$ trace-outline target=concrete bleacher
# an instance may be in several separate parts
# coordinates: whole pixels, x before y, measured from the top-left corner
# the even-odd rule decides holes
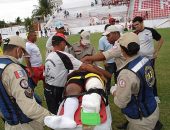
[[[57,12],[57,11],[53,14],[49,21],[47,22],[46,27],[50,27],[54,26],[54,22],[58,20],[64,21],[63,22],[67,25],[69,25],[69,28],[79,27],[83,26],[87,26],[90,25],[91,20],[94,16],[101,24],[104,17],[105,19],[105,23],[109,22],[108,21],[109,16],[114,17],[120,20],[125,20],[127,12],[127,5],[113,6],[112,5],[110,9],[109,10],[108,6],[103,6],[101,5],[101,1],[96,5],[95,5],[92,7],[91,8],[90,1],[91,0],[83,1],[76,1],[78,0],[71,1],[74,2],[74,1],[76,2],[71,4],[73,5],[68,6],[68,4],[65,4],[65,0],[63,0],[62,10],[61,12]],[[64,10],[67,10],[69,13],[69,15],[66,19],[64,16]],[[77,13],[81,13],[82,15],[82,17],[80,18],[76,18]],[[92,25],[96,24],[96,21],[94,21],[94,23]]]

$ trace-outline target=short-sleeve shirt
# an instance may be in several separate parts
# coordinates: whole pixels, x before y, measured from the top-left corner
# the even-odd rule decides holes
[[[58,87],[64,87],[67,80],[68,71],[67,67],[71,67],[68,69],[73,70],[71,69],[75,70],[79,69],[82,64],[82,62],[78,60],[72,55],[65,52],[59,51],[57,52],[59,53],[53,52],[51,52],[46,59],[45,66],[45,82],[50,85]],[[71,61],[69,62],[65,63],[67,62],[64,61]]]
[[[99,50],[102,51],[106,51],[113,47],[113,45],[109,43],[106,36],[102,36],[99,40]],[[109,63],[113,63],[115,61],[112,59],[110,59],[105,62]]]
[[[93,44],[89,44],[84,47],[81,46],[80,43],[76,43],[72,45],[72,46],[74,53],[73,55],[78,59],[82,59],[84,56],[89,55],[94,55],[96,52],[95,48],[93,48],[95,47],[91,45]]]
[[[7,58],[11,59],[14,63],[9,64],[4,70],[2,74],[2,83],[3,83],[7,93],[11,98],[13,97],[16,101],[17,104],[25,115],[30,118],[39,122],[43,124],[45,115],[46,116],[50,116],[50,115],[49,111],[39,105],[35,100],[33,96],[33,91],[31,91],[31,89],[28,83],[28,77],[25,71],[22,67],[18,65],[17,59],[13,58],[15,57],[5,56],[1,56],[0,58]]]
[[[140,48],[139,54],[142,56],[144,56],[150,59],[153,59],[154,48],[153,39],[157,41],[159,41],[161,38],[161,36],[155,29],[151,28],[145,27],[143,31],[138,32],[134,32],[138,35],[139,38]]]
[[[104,52],[103,53],[104,57],[105,55],[106,60],[114,58],[115,64],[116,62],[117,70],[119,70],[122,66],[123,64],[124,66],[125,60],[125,59],[121,53],[121,49],[119,44],[116,42],[115,42],[114,46],[110,49]]]
[[[26,45],[26,50],[28,53],[30,57],[30,62],[32,67],[38,67],[42,65],[42,57],[40,51],[38,47],[35,43],[27,42]]]

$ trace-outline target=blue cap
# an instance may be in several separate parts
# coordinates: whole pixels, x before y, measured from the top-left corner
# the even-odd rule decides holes
[[[61,21],[56,21],[55,23],[55,27],[58,29],[62,28],[63,26],[64,28],[64,23]]]

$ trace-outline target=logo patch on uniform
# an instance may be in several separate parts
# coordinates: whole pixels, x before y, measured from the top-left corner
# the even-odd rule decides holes
[[[126,82],[122,79],[121,78],[118,82],[118,85],[122,88],[126,87]]]
[[[20,82],[20,86],[24,89],[28,89],[29,85],[28,86],[28,81],[24,79],[23,78]]]
[[[16,78],[18,79],[19,78],[25,77],[26,75],[25,71],[23,70],[18,70],[20,71],[15,71],[14,73]]]
[[[147,83],[149,87],[152,87],[154,84],[155,80],[154,71],[152,67],[150,66],[146,66],[145,69],[145,78]]]
[[[34,92],[33,91],[29,86],[28,89],[27,88],[24,92],[26,96],[27,97],[33,99],[33,96]]]

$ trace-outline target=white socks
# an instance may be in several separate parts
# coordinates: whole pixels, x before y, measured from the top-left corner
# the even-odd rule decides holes
[[[68,98],[65,100],[64,107],[64,112],[63,116],[71,119],[74,120],[74,115],[76,111],[78,108],[79,102],[77,97],[70,97],[72,98]]]
[[[95,113],[99,113],[100,111],[101,97],[100,95],[96,93],[91,93],[93,94],[88,94],[83,96],[82,101],[82,107],[84,112]]]
[[[64,112],[63,116],[46,116],[44,120],[45,125],[46,125],[51,128],[53,129],[62,128],[75,128],[77,125],[75,121],[74,120],[74,115],[78,107],[79,103],[77,98],[75,97],[71,97],[73,98],[67,98],[64,104]]]

